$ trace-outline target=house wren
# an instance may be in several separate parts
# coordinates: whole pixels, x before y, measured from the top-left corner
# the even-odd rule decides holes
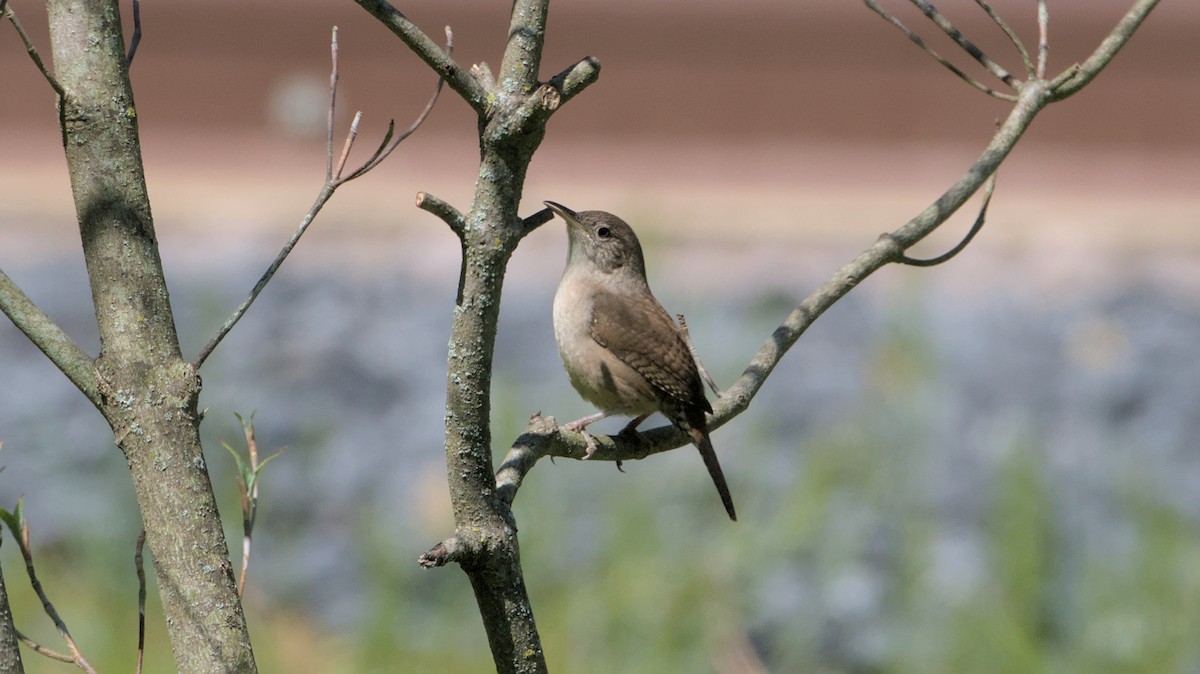
[[[553,320],[556,340],[569,380],[582,397],[602,411],[567,424],[566,429],[583,433],[587,425],[616,413],[635,417],[621,432],[632,432],[650,413],[659,412],[688,435],[699,450],[730,518],[736,520],[735,510],[719,463],[709,438],[705,413],[713,411],[705,396],[697,365],[677,325],[651,292],[646,277],[643,254],[638,239],[629,225],[614,215],[601,211],[576,212],[550,201],[544,203],[568,224],[569,246],[568,259],[554,299]],[[589,436],[589,456],[596,449]]]

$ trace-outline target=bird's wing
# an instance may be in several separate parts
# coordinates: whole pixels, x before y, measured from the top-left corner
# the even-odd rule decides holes
[[[706,412],[711,412],[695,362],[675,323],[660,304],[650,295],[650,301],[626,302],[616,293],[601,291],[594,296],[591,335],[595,341],[644,377],[657,390],[673,404],[669,406],[689,417],[695,413],[697,407]]]

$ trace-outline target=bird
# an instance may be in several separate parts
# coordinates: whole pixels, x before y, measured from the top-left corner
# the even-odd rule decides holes
[[[566,222],[569,240],[567,261],[553,301],[553,324],[557,346],[572,386],[585,399],[601,411],[564,425],[567,430],[584,433],[588,441],[587,458],[596,450],[593,438],[584,431],[589,424],[615,414],[634,417],[620,434],[632,433],[649,415],[660,411],[671,423],[686,433],[699,451],[731,521],[737,519],[729,488],[710,439],[705,415],[712,412],[695,359],[677,324],[653,295],[648,285],[642,248],[636,234],[626,222],[611,213],[596,210],[576,212],[556,202],[545,201],[547,207]]]

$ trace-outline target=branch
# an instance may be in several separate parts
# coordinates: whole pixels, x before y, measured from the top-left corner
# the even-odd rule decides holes
[[[537,87],[549,0],[513,0],[507,43],[498,72],[499,95],[522,96],[530,93]]]
[[[220,343],[244,315],[289,255],[311,223],[340,186],[366,174],[386,159],[399,144],[417,130],[429,115],[441,92],[443,80],[439,77],[433,94],[414,122],[397,136],[394,122],[390,122],[384,137],[372,155],[358,168],[347,175],[342,175],[348,156],[357,137],[359,123],[362,117],[361,111],[355,115],[343,145],[342,151],[335,164],[333,150],[333,133],[339,73],[337,27],[332,28],[331,51],[330,101],[327,124],[326,180],[313,204],[291,236],[245,299],[234,311],[215,335],[201,350],[192,364],[197,371]],[[453,47],[452,31],[446,27],[447,44],[445,53],[448,57]]]
[[[549,84],[555,87],[561,94],[561,103],[565,103],[596,81],[600,73],[600,63],[595,57],[587,56],[556,75],[549,80]]]
[[[6,16],[15,28],[28,54],[42,75],[60,97],[65,96],[65,91],[62,86],[46,67],[32,41],[12,9],[7,7],[8,0],[3,0],[0,4],[0,19]]]
[[[985,221],[987,210],[994,191],[996,175],[994,172],[989,178],[984,188],[984,198],[978,215],[972,226],[964,238],[951,250],[934,258],[922,259],[915,259],[902,254],[897,260],[898,263],[918,267],[929,267],[938,265],[948,261],[954,257],[964,249],[980,231]]]
[[[16,285],[4,272],[0,269],[0,309],[68,378],[98,408],[101,404],[101,396],[93,360]]]
[[[146,584],[143,560],[143,553],[146,537],[146,530],[142,527],[136,540],[134,560],[138,584],[138,611],[139,615],[136,665],[135,674],[141,674],[143,666],[144,652],[145,629]]]
[[[1031,78],[1037,76],[1035,67],[1026,48],[1015,32],[991,7],[985,0],[976,0],[977,3],[1005,34],[1016,48],[1021,56],[1026,72],[1027,76]]]
[[[1038,55],[1036,73],[1039,80],[1045,77],[1049,50],[1048,37],[1048,29],[1049,15],[1046,0],[1038,0],[1037,7],[1037,14],[1039,33]]]
[[[385,0],[354,0],[362,7],[386,26],[395,34],[420,58],[428,65],[477,112],[481,114],[486,111],[488,104],[488,93],[479,82],[453,60],[450,54],[439,48],[437,44],[406,17]]]
[[[522,226],[525,234],[531,233],[542,225],[552,220],[554,216],[554,212],[547,207],[540,210],[522,220]]]
[[[1159,0],[1138,0],[1086,61],[1065,71],[1053,80],[1051,87],[1051,95],[1054,100],[1062,100],[1073,95],[1089,83],[1107,66],[1138,28],[1150,12],[1157,4]]]
[[[13,534],[25,563],[26,570],[32,587],[42,603],[44,610],[54,623],[58,632],[70,649],[71,655],[63,659],[62,655],[44,648],[34,649],[51,657],[76,664],[80,669],[89,674],[95,674],[95,671],[79,650],[67,627],[49,599],[37,577],[30,545],[29,526],[23,515],[22,503],[18,500],[18,505],[11,513],[6,510],[0,510],[0,517]],[[34,646],[32,641],[18,633],[19,638]]]
[[[415,201],[417,207],[430,213],[442,219],[461,240],[464,236],[466,225],[465,217],[454,206],[427,192],[418,192]]]
[[[973,58],[982,65],[994,76],[1010,87],[1015,87],[1015,80],[1005,69],[991,59],[970,41],[928,2],[924,0],[911,0],[932,22],[940,28],[965,51]]]
[[[134,25],[134,30],[132,35],[130,45],[126,57],[126,64],[127,68],[131,66],[135,56],[142,37],[142,31],[140,11],[140,0],[132,0],[132,10]]]
[[[874,0],[864,0],[866,5],[890,23],[902,31],[911,41],[946,68],[969,85],[989,95],[999,99],[1012,102],[1016,102],[1016,96],[1003,92],[997,91],[976,80],[954,65],[925,44],[924,40],[900,21],[896,17],[885,10]]]

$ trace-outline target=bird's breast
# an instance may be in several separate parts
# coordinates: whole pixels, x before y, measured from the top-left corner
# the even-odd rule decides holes
[[[631,415],[648,414],[658,409],[658,402],[652,387],[644,377],[592,338],[593,320],[604,320],[594,315],[591,289],[595,286],[585,276],[573,274],[568,270],[560,281],[553,304],[553,320],[556,342],[566,371],[573,386],[582,397],[600,409]]]

